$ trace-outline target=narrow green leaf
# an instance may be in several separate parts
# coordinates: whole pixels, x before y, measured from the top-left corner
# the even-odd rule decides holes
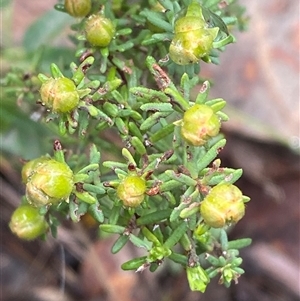
[[[122,118],[118,117],[115,120],[115,124],[120,133],[120,134],[127,135],[128,135],[128,130],[127,126],[123,120]]]
[[[216,158],[218,154],[220,149],[224,147],[226,143],[226,139],[222,139],[216,143],[209,149],[205,155],[198,160],[197,165],[199,171],[200,171],[206,167]]]
[[[124,163],[112,161],[106,161],[101,164],[105,167],[109,168],[115,170],[113,169],[119,168],[123,169],[127,169],[128,165]]]
[[[116,206],[116,204],[112,209],[110,213],[109,219],[109,223],[113,225],[116,225],[119,218],[120,212],[120,206]]]
[[[100,207],[99,204],[95,203],[95,204],[90,205],[88,210],[91,215],[97,222],[102,223],[104,222],[104,216],[103,212]]]
[[[136,123],[137,122],[132,122],[131,120],[128,124],[128,128],[130,133],[137,137],[142,141],[143,140],[143,136],[139,128]]]
[[[203,15],[205,20],[209,25],[211,27],[219,27],[221,31],[222,31],[228,35],[229,35],[229,32],[227,27],[222,18],[210,10],[210,9],[203,7],[202,10]],[[216,0],[215,2],[217,2]]]
[[[226,231],[223,229],[221,229],[220,234],[220,240],[221,246],[223,251],[227,251],[228,247],[228,237]]]
[[[234,36],[230,34],[231,35],[229,35],[225,38],[219,41],[213,42],[213,48],[220,48],[225,46],[230,43],[234,43],[235,41],[235,40]]]
[[[138,226],[144,225],[155,224],[163,221],[169,217],[172,211],[171,209],[167,209],[163,210],[159,210],[142,216],[137,219],[136,222]]]
[[[156,246],[161,246],[160,242],[156,236],[146,227],[143,227],[142,230],[143,235],[151,242]]]
[[[179,217],[183,219],[187,218],[196,213],[199,212],[200,203],[192,203],[188,208],[184,208],[180,213]]]
[[[98,227],[100,227],[100,230],[108,233],[121,234],[119,235],[123,234],[126,229],[125,227],[117,225],[109,224],[102,224]]]
[[[103,194],[105,193],[105,189],[101,186],[97,186],[92,184],[84,183],[83,185],[83,189],[89,192],[97,194]]]
[[[151,135],[150,140],[153,144],[154,143],[164,138],[174,132],[174,127],[176,126],[172,123],[165,126],[163,127],[157,131],[152,135]]]
[[[197,185],[197,181],[193,179],[187,175],[186,175],[182,173],[176,173],[172,170],[168,170],[164,172],[170,177],[170,178],[175,180],[188,186],[195,186]]]
[[[176,89],[172,88],[166,88],[164,92],[168,95],[169,95],[174,99],[173,101],[177,103],[182,110],[187,110],[189,107],[189,100],[185,99]]]
[[[168,238],[163,245],[166,248],[171,249],[174,245],[178,243],[181,238],[187,230],[187,226],[186,222],[182,222],[178,227],[174,229],[172,233]]]
[[[112,247],[111,250],[112,253],[115,254],[117,253],[125,246],[129,239],[129,236],[127,235],[121,235],[115,242]]]
[[[232,270],[240,275],[244,274],[245,273],[244,269],[243,269],[239,267],[233,267]]]
[[[92,144],[90,148],[90,153],[89,157],[90,159],[90,164],[98,164],[100,161],[101,156],[100,153],[97,148],[95,144]]]
[[[208,254],[206,258],[206,259],[212,266],[217,267],[221,264],[219,264],[219,259],[212,255]]]
[[[242,264],[243,260],[242,258],[238,257],[239,258],[234,258],[231,263],[231,268],[240,266]]]
[[[132,155],[128,149],[124,148],[122,150],[122,154],[124,158],[128,161],[129,164],[133,164],[135,166],[137,165]]]
[[[140,129],[143,131],[147,130],[154,126],[154,125],[158,123],[160,118],[168,116],[171,113],[169,112],[156,112],[149,117],[141,124]]]
[[[87,192],[82,192],[74,191],[74,193],[78,199],[79,199],[84,202],[89,204],[93,204],[97,202],[96,198],[89,193]]]
[[[61,71],[57,65],[53,63],[50,66],[51,73],[54,78],[56,79],[62,77],[64,77],[63,73]]]
[[[122,264],[121,267],[124,270],[136,270],[144,264],[147,263],[147,256],[143,256],[141,257],[135,258],[128,261]]]
[[[210,85],[209,81],[205,81],[202,85],[196,98],[196,99],[195,103],[199,104],[203,104],[207,100],[208,94],[210,90]]]
[[[163,244],[164,238],[163,234],[159,225],[155,225],[155,227],[153,229],[153,233],[157,238],[161,244]]]
[[[226,101],[220,98],[216,99],[215,99],[205,102],[205,104],[210,106],[215,113],[221,110],[225,107],[226,103]]]
[[[147,11],[143,11],[140,13],[143,17],[144,15],[150,23],[166,31],[167,32],[172,32],[173,30],[171,24],[164,20],[164,14],[159,12],[156,12],[148,10]]]
[[[77,221],[78,223],[80,219],[78,215],[77,214],[78,209],[78,205],[79,204],[75,203],[73,200],[69,202],[69,214],[72,221],[76,223]]]
[[[144,111],[152,111],[157,112],[155,111],[164,112],[172,112],[173,110],[173,108],[171,104],[169,103],[149,103],[141,105],[140,109]]]
[[[151,248],[152,243],[148,242],[150,241],[143,240],[136,236],[132,234],[129,235],[129,239],[136,247],[143,248],[144,248],[149,251]]]
[[[251,245],[252,241],[252,239],[248,238],[241,238],[243,239],[239,239],[228,242],[228,249],[240,249],[248,246]]]
[[[219,111],[216,113],[221,120],[222,121],[228,121],[229,119],[228,115],[226,113]]]
[[[179,242],[181,246],[182,246],[185,251],[190,252],[192,248],[192,245],[188,235],[186,234],[188,233],[184,233],[182,237],[180,238]]]
[[[234,183],[242,176],[243,172],[243,170],[242,169],[238,169],[229,174],[225,176],[224,180],[223,180],[219,183],[229,183],[233,184]]]
[[[217,276],[219,273],[220,272],[219,269],[216,268],[208,272],[207,273],[209,278],[211,278],[211,279]]]
[[[186,266],[188,261],[187,256],[185,256],[185,255],[173,252],[168,258],[175,262],[184,266],[184,267]]]
[[[161,186],[160,184],[160,192],[171,191],[176,188],[181,187],[182,187],[182,183],[176,180],[165,181]]]
[[[183,90],[183,94],[185,99],[190,99],[190,82],[189,77],[187,73],[184,73],[181,78],[181,80],[180,85]]]
[[[108,101],[103,104],[103,109],[106,114],[112,117],[116,117],[118,115],[119,111],[118,107],[114,104],[109,102],[110,101]]]
[[[130,141],[130,142],[138,154],[143,155],[147,153],[145,152],[147,152],[145,147],[143,143],[138,137],[134,136],[133,136]]]

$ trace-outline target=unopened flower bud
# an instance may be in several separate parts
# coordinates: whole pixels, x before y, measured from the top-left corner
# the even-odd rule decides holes
[[[201,4],[193,2],[189,5],[186,16],[181,18],[176,21],[174,31],[175,35],[170,45],[169,52],[170,58],[177,64],[181,65],[185,65],[193,63],[197,63],[201,58],[208,56],[213,47],[213,42],[217,35],[219,30],[218,27],[213,28],[209,28],[204,19],[202,13]]]
[[[181,131],[182,137],[190,144],[194,146],[201,146],[205,144],[209,138],[216,136],[219,132],[221,124],[218,117],[210,107],[206,105],[200,104],[195,104],[185,112],[183,117]]]
[[[142,178],[138,176],[128,176],[122,180],[117,189],[117,195],[124,205],[128,207],[136,207],[141,204],[144,199],[145,195],[146,187],[146,181]]]
[[[64,5],[66,10],[68,13],[69,14],[74,17],[84,17],[90,12],[91,8],[91,0],[65,0],[65,1]]]
[[[41,206],[51,204],[55,204],[59,202],[67,199],[71,193],[74,184],[73,179],[73,173],[67,164],[59,162],[53,159],[37,161],[39,160],[35,158],[31,169],[29,161],[24,167],[25,171],[30,171],[29,175],[26,182],[26,195],[28,202],[34,206]],[[26,172],[22,171],[22,174],[26,174]]]
[[[205,198],[201,204],[200,209],[201,214],[206,224],[212,227],[217,228],[221,228],[231,223],[236,223],[244,216],[245,212],[245,205],[243,201],[243,197],[242,193],[235,185],[231,184],[219,184],[211,189],[209,193]]]
[[[74,83],[71,79],[63,77],[58,78],[50,78],[45,82],[42,85],[40,89],[40,93],[43,104],[54,112],[61,113],[67,113],[71,111],[77,107],[80,98],[78,92]]]
[[[31,175],[35,172],[36,168],[42,164],[52,159],[50,157],[42,156],[42,157],[31,160],[26,163],[23,167],[21,173],[22,178],[22,182],[26,184]]]
[[[85,24],[85,28],[86,38],[89,43],[94,46],[103,47],[107,47],[110,43],[115,33],[115,27],[110,19],[104,17],[100,15],[92,15],[86,20]]]
[[[20,238],[26,240],[32,240],[40,236],[45,233],[48,228],[48,225],[43,216],[39,214],[39,210],[29,205],[22,205],[16,209],[13,213],[10,221],[9,226],[12,232]]]

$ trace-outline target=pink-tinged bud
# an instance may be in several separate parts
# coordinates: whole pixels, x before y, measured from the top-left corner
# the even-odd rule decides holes
[[[200,104],[195,104],[185,112],[183,117],[181,130],[181,134],[184,139],[190,144],[194,146],[201,146],[205,144],[209,138],[216,136],[219,132],[221,124],[218,117],[210,107],[206,105]]]

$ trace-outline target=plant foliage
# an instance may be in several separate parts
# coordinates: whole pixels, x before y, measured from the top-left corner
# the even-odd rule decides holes
[[[211,278],[219,276],[219,282],[227,287],[243,273],[239,249],[250,244],[250,239],[228,241],[226,229],[244,216],[245,204],[248,200],[234,184],[242,176],[242,170],[223,167],[218,155],[227,142],[220,132],[221,123],[227,121],[228,117],[222,110],[226,103],[222,98],[209,99],[210,82],[199,77],[202,63],[218,63],[218,59],[226,45],[235,41],[232,31],[236,28],[243,29],[245,25],[243,10],[235,0],[224,1],[212,0],[192,1],[188,0],[176,1],[166,0],[132,1],[74,0],[56,3],[56,12],[49,12],[46,17],[51,30],[35,41],[31,31],[43,29],[43,19],[30,28],[25,37],[28,52],[34,51],[34,61],[29,72],[15,68],[11,69],[1,81],[4,91],[10,102],[2,101],[2,107],[8,112],[13,112],[11,101],[16,95],[20,105],[18,114],[38,113],[40,124],[46,124],[56,138],[54,144],[54,153],[28,162],[23,169],[23,181],[26,187],[26,194],[22,201],[22,206],[34,206],[49,226],[51,233],[55,236],[60,222],[66,218],[78,223],[83,215],[89,214],[99,223],[101,231],[120,235],[112,247],[112,253],[117,253],[128,243],[144,249],[145,255],[122,264],[123,270],[154,271],[168,259],[184,267],[191,290],[204,292]],[[49,67],[50,73],[41,71],[40,67],[46,52],[39,48],[39,42],[46,42],[58,28],[49,15],[59,13],[59,25],[69,21],[68,12],[77,18],[73,19],[71,40],[74,45],[72,61],[69,66],[53,58]],[[68,180],[62,177],[68,169]],[[71,186],[66,189],[65,181]]]

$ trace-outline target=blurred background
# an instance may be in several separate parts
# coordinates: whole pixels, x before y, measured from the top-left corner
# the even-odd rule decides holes
[[[46,300],[82,300],[91,301],[96,300],[149,301],[153,300],[174,301],[209,301],[293,301],[300,300],[300,222],[299,99],[299,24],[299,0],[252,1],[241,0],[249,15],[248,31],[236,34],[237,43],[230,45],[225,53],[221,55],[221,66],[206,65],[202,64],[201,77],[211,79],[213,83],[211,97],[222,97],[228,101],[227,110],[231,120],[222,126],[227,139],[227,145],[220,155],[224,166],[244,169],[244,176],[237,184],[252,200],[247,205],[246,217],[230,232],[230,238],[249,237],[253,239],[253,245],[242,251],[243,264],[246,274],[241,277],[238,284],[226,289],[214,282],[205,295],[190,292],[184,272],[168,264],[154,275],[147,271],[141,274],[123,272],[120,268],[121,263],[131,258],[137,250],[127,247],[113,257],[110,253],[113,237],[99,240],[96,226],[89,219],[75,225],[66,224],[61,227],[56,241],[50,237],[46,242],[22,242],[11,234],[7,225],[13,210],[17,207],[24,192],[20,177],[21,159],[30,159],[51,151],[54,132],[35,123],[35,116],[28,116],[15,108],[16,96],[12,95],[10,103],[5,100],[1,91],[1,150],[0,165],[1,259],[0,300]],[[35,64],[41,64],[42,71],[49,72],[49,64],[54,61],[68,63],[72,53],[71,45],[68,41],[69,26],[73,21],[68,16],[51,10],[56,1],[21,0],[1,0],[1,78],[12,68],[25,68],[30,72]],[[43,44],[51,45],[41,61],[33,52]]]

